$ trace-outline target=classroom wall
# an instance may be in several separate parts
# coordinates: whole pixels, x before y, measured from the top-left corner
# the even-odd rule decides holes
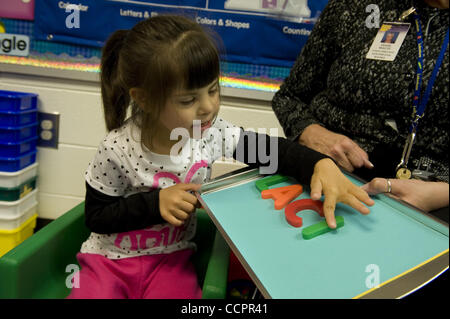
[[[60,114],[60,128],[58,149],[38,147],[37,161],[39,162],[38,175],[39,200],[38,213],[40,218],[55,219],[79,203],[84,200],[84,172],[89,162],[93,158],[98,144],[106,133],[101,106],[100,88],[98,82],[61,79],[49,77],[0,72],[0,89],[7,90],[30,92],[39,94],[38,103],[38,109],[42,112],[56,112]],[[220,116],[229,121],[245,128],[266,128],[268,133],[270,128],[277,128],[280,136],[284,136],[280,125],[270,106],[271,102],[223,96]],[[218,162],[213,168],[213,177],[220,175],[244,166],[240,163]]]

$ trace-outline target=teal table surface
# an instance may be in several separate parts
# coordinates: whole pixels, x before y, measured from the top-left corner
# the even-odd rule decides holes
[[[410,207],[383,195],[374,196],[375,203],[369,215],[362,215],[347,205],[338,204],[334,215],[344,217],[345,223],[343,227],[308,240],[302,238],[302,229],[323,220],[315,211],[307,210],[297,213],[303,220],[303,226],[299,228],[293,227],[286,221],[284,210],[275,210],[273,199],[262,199],[261,194],[255,185],[255,180],[236,186],[201,195],[203,204],[238,255],[242,258],[246,269],[258,283],[268,298],[351,298],[356,297],[370,290],[375,283],[383,284],[446,251],[449,247],[448,227],[432,219]],[[274,188],[295,184],[294,180],[269,187]],[[296,199],[310,198],[306,188]],[[356,185],[362,185],[359,181],[349,177]]]

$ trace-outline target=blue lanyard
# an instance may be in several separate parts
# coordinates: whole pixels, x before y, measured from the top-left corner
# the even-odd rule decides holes
[[[416,81],[413,102],[413,112],[412,117],[413,117],[409,132],[403,151],[401,160],[396,169],[398,171],[402,168],[406,168],[407,166],[412,147],[414,143],[416,135],[419,120],[424,116],[425,109],[432,91],[433,86],[443,61],[445,53],[447,49],[449,41],[449,29],[447,29],[447,33],[442,45],[441,50],[426,89],[422,98],[421,95],[424,61],[424,49],[422,28],[419,15],[414,12],[415,24],[417,33],[418,55],[417,70],[415,79]]]
[[[447,31],[442,47],[426,89],[422,98],[421,95],[423,72],[424,62],[424,48],[422,28],[419,15],[416,12],[414,15],[417,34],[418,54],[418,59],[416,77],[416,83],[414,92],[413,107],[413,118],[409,133],[416,132],[419,120],[423,117],[433,86],[443,61],[445,53],[447,49],[449,41],[449,28]]]

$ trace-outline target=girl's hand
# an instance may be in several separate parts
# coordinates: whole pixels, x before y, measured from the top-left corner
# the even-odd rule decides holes
[[[326,221],[330,228],[336,228],[336,222],[334,214],[336,203],[341,202],[350,206],[365,215],[370,213],[369,208],[363,205],[363,203],[369,206],[374,205],[374,201],[368,196],[367,192],[353,184],[340,170],[331,159],[323,159],[316,163],[311,181],[311,198],[314,200],[320,200],[322,193],[325,197],[323,208]]]
[[[441,208],[449,205],[449,184],[442,182],[430,182],[412,179],[410,180],[390,179],[391,185],[391,196],[397,199],[400,199],[426,212]],[[386,178],[374,178],[374,179],[360,188],[366,191],[371,195],[376,195],[380,193],[388,193],[388,183]]]
[[[181,226],[185,220],[189,218],[190,214],[193,213],[198,205],[197,197],[187,191],[197,191],[202,186],[199,184],[187,184],[181,183],[176,185],[169,187],[160,190],[159,197],[160,202],[159,203],[160,213],[163,219],[175,226]]]

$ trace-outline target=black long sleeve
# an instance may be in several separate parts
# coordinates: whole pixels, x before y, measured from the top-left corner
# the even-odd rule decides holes
[[[86,183],[86,194],[85,205],[86,225],[91,231],[101,234],[117,233],[140,229],[165,222],[159,213],[159,195],[160,189],[156,189],[149,192],[136,193],[127,197],[120,196],[110,196],[96,190]],[[273,171],[266,174],[279,173],[296,178],[300,183],[309,184],[316,163],[320,160],[329,157],[284,138],[272,137],[265,134],[259,134],[252,132],[242,131],[233,156],[237,160],[247,164],[251,167],[261,167],[262,169],[272,167]]]
[[[294,142],[281,137],[273,137],[263,134],[247,131],[242,131],[236,149],[233,154],[233,158],[254,168],[258,167],[270,169],[267,174],[278,173],[296,178],[298,182],[309,185],[312,176],[314,171],[314,166],[319,160],[330,157]],[[267,155],[270,151],[272,156]],[[270,161],[275,161],[275,163],[270,163]],[[265,174],[262,169],[261,173]]]
[[[101,234],[106,234],[123,232],[140,229],[165,222],[160,214],[159,207],[159,193],[160,189],[156,189],[149,192],[137,193],[125,198],[106,195],[96,190],[86,183],[85,213],[86,221],[86,225],[91,231]]]

